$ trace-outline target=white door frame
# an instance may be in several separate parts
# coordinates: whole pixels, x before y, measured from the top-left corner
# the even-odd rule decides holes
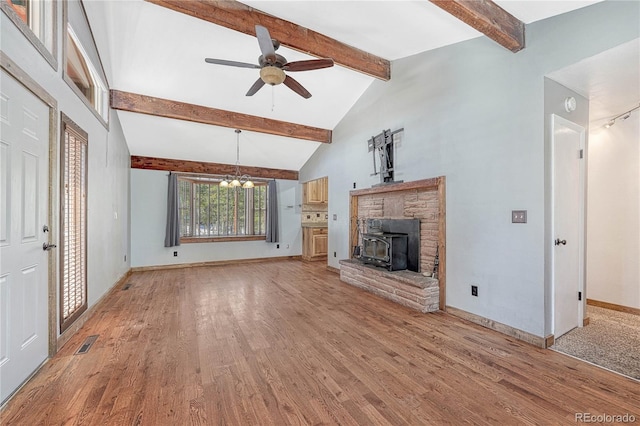
[[[57,244],[58,238],[58,191],[57,178],[58,168],[57,153],[58,117],[57,100],[52,96],[25,71],[21,68],[4,52],[0,52],[0,67],[19,82],[32,93],[49,107],[49,163],[48,190],[49,206],[48,210],[49,243]],[[48,324],[49,358],[57,352],[57,304],[58,257],[57,250],[50,250],[48,258]]]
[[[550,204],[551,220],[550,232],[548,240],[551,245],[551,269],[550,273],[551,281],[551,322],[552,332],[555,337],[556,332],[555,327],[555,276],[556,248],[553,246],[556,235],[554,215],[555,207],[555,179],[554,175],[555,167],[555,130],[557,123],[575,131],[580,134],[580,144],[579,148],[582,152],[582,160],[579,164],[579,187],[580,193],[578,226],[579,232],[578,249],[579,253],[578,280],[578,287],[576,290],[582,294],[582,301],[575,300],[578,305],[578,318],[576,319],[578,327],[582,327],[584,318],[586,301],[585,283],[586,270],[585,230],[586,218],[586,128],[577,124],[558,115],[552,114],[550,119],[551,147],[550,151],[551,155],[551,200]]]

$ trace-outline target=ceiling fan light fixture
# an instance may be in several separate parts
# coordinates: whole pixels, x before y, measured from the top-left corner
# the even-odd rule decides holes
[[[263,81],[267,84],[272,85],[277,85],[283,83],[286,77],[286,76],[283,70],[275,66],[266,66],[260,69],[260,76]]]

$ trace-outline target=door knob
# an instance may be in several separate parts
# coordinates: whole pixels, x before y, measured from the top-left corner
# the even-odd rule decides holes
[[[566,245],[566,240],[560,240],[559,238],[555,240],[555,244],[556,246],[561,245]]]
[[[43,242],[43,247],[42,245],[44,251],[48,251],[52,249],[57,247],[57,245],[55,244],[50,244],[45,242],[44,244]]]

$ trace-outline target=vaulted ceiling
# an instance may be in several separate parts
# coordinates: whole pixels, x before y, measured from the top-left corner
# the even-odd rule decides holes
[[[116,108],[131,155],[232,164],[236,161],[236,127],[243,130],[240,137],[240,165],[298,171],[320,144],[331,142],[331,132],[375,78],[393,79],[393,61],[422,52],[484,35],[482,31],[508,49],[516,51],[523,47],[517,37],[518,26],[588,5],[595,1],[496,1],[499,7],[488,11],[479,7],[492,2],[456,1],[246,1],[242,2],[203,0],[84,0],[86,12],[112,89],[112,106]],[[290,62],[325,57],[333,57],[336,67],[290,74],[314,96],[306,100],[283,85],[266,86],[250,97],[244,95],[259,76],[258,69],[230,67],[205,63],[207,57],[257,64],[260,49],[253,31],[257,23],[263,24],[282,45],[277,52]]]

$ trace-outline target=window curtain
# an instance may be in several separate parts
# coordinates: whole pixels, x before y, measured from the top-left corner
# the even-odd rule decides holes
[[[168,179],[168,187],[167,210],[166,225],[165,242],[164,246],[167,247],[180,246],[179,211],[178,188],[177,175],[169,172]]]
[[[278,214],[277,191],[276,180],[270,180],[267,185],[267,200],[266,223],[266,242],[275,243],[279,242],[278,233],[279,235]]]

